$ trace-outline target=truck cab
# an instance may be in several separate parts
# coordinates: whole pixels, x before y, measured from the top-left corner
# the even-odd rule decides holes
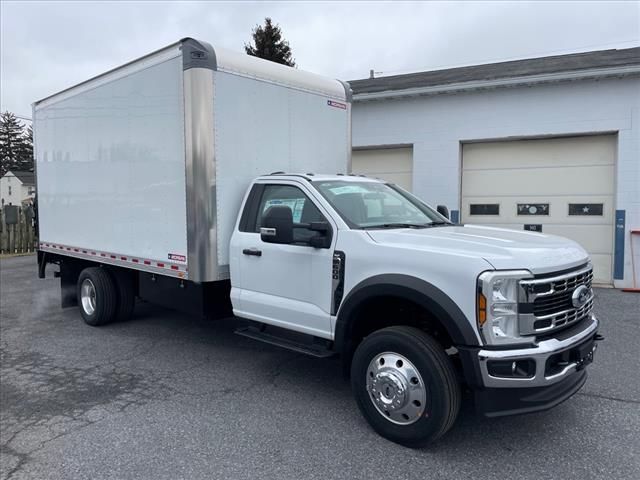
[[[341,354],[361,411],[379,433],[399,443],[412,446],[422,445],[442,435],[452,424],[460,405],[461,389],[469,389],[483,415],[495,416],[549,409],[575,393],[585,383],[586,371],[596,347],[598,321],[593,314],[592,269],[588,256],[578,244],[560,237],[488,227],[456,225],[408,192],[384,181],[353,175],[277,174],[257,178],[247,192],[230,244],[231,297],[234,315],[253,321],[256,339],[279,338],[282,332],[294,331],[313,339],[312,343]]]

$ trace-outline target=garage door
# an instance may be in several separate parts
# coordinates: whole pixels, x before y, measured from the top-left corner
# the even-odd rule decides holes
[[[466,223],[491,225],[509,228],[535,230],[567,237],[578,242],[590,253],[594,266],[594,281],[601,283],[612,283],[614,224],[614,161],[617,141],[615,135],[608,135],[502,142],[464,144],[462,167],[462,221]]]
[[[406,190],[411,191],[412,187],[412,175],[413,153],[411,147],[396,148],[360,149],[352,151],[352,172],[358,174],[363,174],[374,177],[383,179],[398,185]]]

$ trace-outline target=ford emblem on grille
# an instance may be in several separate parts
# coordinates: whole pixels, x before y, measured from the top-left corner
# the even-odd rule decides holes
[[[575,308],[580,308],[586,304],[590,296],[590,289],[584,285],[581,285],[575,289],[573,293],[571,298],[572,304]]]

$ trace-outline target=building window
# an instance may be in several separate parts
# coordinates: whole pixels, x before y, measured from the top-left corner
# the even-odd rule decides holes
[[[499,204],[470,204],[470,215],[499,215]]]
[[[603,203],[570,203],[568,212],[569,216],[603,216]]]
[[[517,203],[517,215],[521,216],[534,215],[538,216],[543,215],[549,215],[549,203],[543,203],[523,204]]]
[[[11,196],[12,194],[12,187],[10,186],[8,186],[8,195]]]

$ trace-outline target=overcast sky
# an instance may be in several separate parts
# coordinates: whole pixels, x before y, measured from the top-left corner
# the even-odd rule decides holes
[[[503,2],[180,2],[79,2],[10,2],[1,2],[1,109],[30,117],[32,102],[186,36],[192,36],[226,48],[241,50],[250,37],[251,29],[268,15],[281,25],[285,37],[290,43],[299,68],[346,80],[367,77],[369,69],[388,74],[572,52],[638,46],[640,42],[640,2]]]

